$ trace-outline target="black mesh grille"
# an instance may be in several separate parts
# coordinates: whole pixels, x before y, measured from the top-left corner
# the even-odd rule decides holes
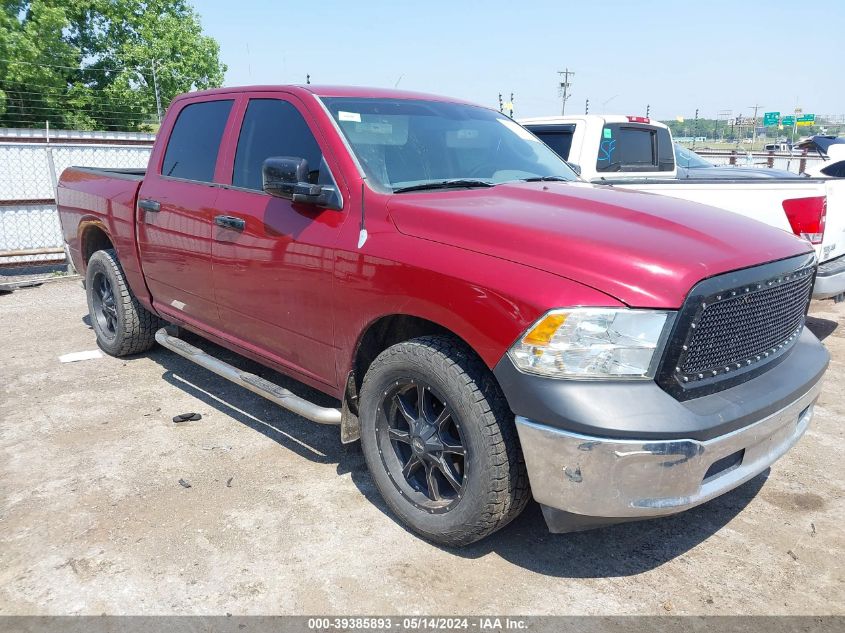
[[[811,269],[798,272],[785,277],[721,293],[703,304],[691,327],[684,350],[679,361],[680,374],[688,376],[693,380],[713,376],[754,363],[778,351],[800,331],[811,292],[813,278]]]

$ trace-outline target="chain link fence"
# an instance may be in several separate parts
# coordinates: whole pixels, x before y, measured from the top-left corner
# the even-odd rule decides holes
[[[128,168],[146,168],[152,144],[152,136],[146,134],[122,134],[133,138],[99,139],[91,133],[64,131],[62,137],[52,142],[42,129],[43,138],[31,135],[4,137],[0,130],[0,266],[45,263],[60,263],[65,260],[64,243],[55,202],[55,188],[62,171],[70,166]]]

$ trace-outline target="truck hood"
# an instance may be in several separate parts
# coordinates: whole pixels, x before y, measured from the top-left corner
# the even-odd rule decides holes
[[[387,210],[401,233],[513,261],[593,287],[633,307],[679,308],[693,285],[706,277],[812,251],[808,243],[786,232],[723,210],[662,196],[579,183],[503,183],[489,189],[449,190],[391,195]]]

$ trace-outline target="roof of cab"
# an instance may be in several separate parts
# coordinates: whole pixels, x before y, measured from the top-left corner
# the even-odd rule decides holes
[[[594,114],[584,114],[582,115],[562,115],[539,117],[521,118],[517,121],[523,125],[551,125],[573,123],[581,120],[586,121],[597,121],[609,123],[631,123],[629,116],[638,116],[640,115]],[[651,125],[655,127],[668,128],[665,124],[650,117],[647,125]],[[634,121],[633,123],[644,125],[644,121]]]
[[[248,92],[271,92],[310,93],[317,97],[377,98],[385,99],[424,100],[476,105],[464,100],[438,95],[407,91],[371,87],[320,85],[306,84],[308,85],[256,85],[218,88],[181,94],[177,96],[174,100],[198,97],[202,96],[234,94]]]

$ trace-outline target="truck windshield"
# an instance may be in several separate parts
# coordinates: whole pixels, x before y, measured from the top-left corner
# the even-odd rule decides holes
[[[490,186],[510,181],[543,179],[575,181],[579,179],[563,160],[533,135],[512,120],[498,113],[478,106],[423,100],[361,98],[323,98],[324,103],[335,120],[369,179],[384,191],[437,189],[440,182],[444,187]]]

